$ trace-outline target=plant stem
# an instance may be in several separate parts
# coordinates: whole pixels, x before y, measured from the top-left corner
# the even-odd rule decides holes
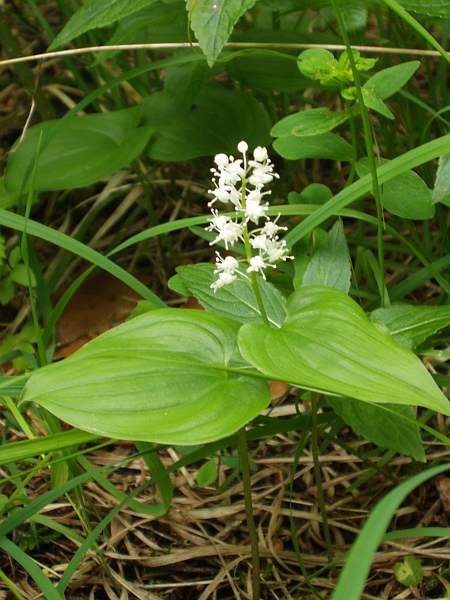
[[[245,426],[238,430],[238,444],[241,466],[241,471],[243,483],[244,498],[246,518],[250,540],[252,556],[252,581],[253,593],[252,591],[253,600],[260,600],[260,563],[258,538],[253,513],[250,473],[248,458],[248,450]]]
[[[322,519],[324,535],[327,549],[327,553],[329,562],[333,562],[333,557],[330,534],[323,491],[319,458],[318,435],[318,426],[317,413],[318,405],[316,393],[312,393],[311,397],[312,436],[312,450],[314,470],[315,478],[317,487],[318,499]]]

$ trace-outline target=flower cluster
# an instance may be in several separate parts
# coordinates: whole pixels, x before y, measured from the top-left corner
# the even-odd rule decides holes
[[[275,266],[276,262],[289,258],[285,240],[279,240],[278,232],[287,228],[276,225],[278,218],[273,221],[266,215],[269,205],[264,199],[271,191],[263,191],[264,186],[279,176],[273,170],[273,165],[265,148],[257,147],[254,151],[252,160],[247,159],[248,144],[243,141],[237,145],[243,159],[235,159],[222,153],[215,156],[216,168],[211,169],[215,188],[208,192],[215,197],[209,204],[213,215],[206,230],[216,232],[217,236],[211,243],[223,242],[227,250],[240,239],[245,244],[247,251],[247,273],[258,272],[265,278],[264,269]],[[231,256],[224,258],[217,252],[215,275],[219,276],[211,286],[214,291],[236,280],[238,274],[246,276],[239,269],[240,261]],[[214,206],[216,202],[234,205],[236,212],[234,218],[221,214]],[[264,225],[249,232],[247,226],[251,223],[258,226],[260,219],[264,219]]]

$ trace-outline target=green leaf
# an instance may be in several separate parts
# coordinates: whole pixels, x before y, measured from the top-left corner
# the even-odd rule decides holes
[[[111,175],[131,162],[142,152],[153,131],[151,127],[139,127],[139,120],[141,116],[141,107],[137,107],[113,112],[78,116],[68,122],[55,134],[39,156],[34,188],[37,192],[84,187]],[[5,174],[5,184],[8,191],[18,196],[22,186],[24,174],[36,153],[41,135],[45,136],[52,128],[56,121],[47,121],[29,129],[24,139],[16,145],[14,150],[9,154]]]
[[[110,25],[116,21],[125,17],[156,1],[157,0],[85,0],[84,4],[76,11],[64,28],[54,40],[48,50],[52,50],[68,42],[89,30]]]
[[[202,59],[198,61],[185,64],[172,65],[166,69],[164,77],[164,87],[165,91],[173,105],[182,111],[189,110],[196,101],[207,81],[215,72],[207,66],[205,59]]]
[[[256,0],[186,0],[186,5],[189,12],[191,28],[194,32],[199,44],[205,55],[210,66],[213,64],[229,37],[238,19],[249,9],[254,5]]]
[[[440,18],[450,18],[450,8],[448,0],[396,0],[404,9]]]
[[[319,183],[313,183],[304,188],[301,193],[291,192],[288,195],[288,200],[289,204],[310,204],[323,205],[330,200],[333,196],[332,192],[329,187]]]
[[[411,586],[416,587],[423,580],[423,571],[420,562],[413,556],[405,556],[402,563],[399,562],[394,565],[394,574],[397,582],[407,587]]]
[[[239,344],[243,357],[250,363],[272,379],[284,381],[300,387],[375,403],[390,403],[421,406],[450,415],[450,404],[435,384],[431,376],[418,358],[394,342],[388,334],[381,331],[371,323],[361,308],[348,296],[337,290],[323,286],[309,286],[300,289],[289,298],[286,305],[287,317],[281,329],[275,330],[260,324],[245,324],[239,332]]]
[[[346,140],[335,134],[329,132],[317,135],[299,138],[295,136],[284,137],[280,137],[273,142],[274,149],[284,158],[291,160],[297,160],[307,158],[318,158],[351,162],[353,159],[353,152],[352,147]]]
[[[410,61],[379,71],[374,75],[364,84],[363,89],[366,93],[374,95],[381,100],[383,100],[391,96],[404,86],[416,71],[420,65],[420,61]]]
[[[413,407],[403,405],[385,404],[381,406],[358,401],[350,398],[336,398],[328,397],[327,400],[336,412],[357,434],[378,445],[412,457],[422,462],[426,461],[421,439],[419,426],[412,424],[410,420],[415,420],[415,411]],[[408,421],[402,415],[409,417]]]
[[[149,157],[155,160],[166,161],[185,161],[201,156],[215,155],[220,152],[235,154],[237,144],[244,138],[251,149],[259,145],[266,146],[270,143],[269,131],[271,124],[269,115],[259,102],[250,93],[229,91],[206,85],[193,105],[182,111],[166,92],[154,93],[143,101],[144,125],[150,125],[157,130],[149,145]]]
[[[215,459],[211,459],[205,463],[201,466],[197,473],[196,480],[199,486],[206,487],[212,484],[217,479],[218,475],[218,471],[215,464]]]
[[[340,7],[345,27],[346,30],[350,32],[356,31],[365,27],[368,19],[368,9],[364,4],[359,1],[357,2],[349,2],[343,3]]]
[[[434,189],[432,194],[432,198],[434,203],[440,202],[444,198],[447,196],[450,196],[450,154],[445,154],[439,158]]]
[[[383,184],[382,191],[382,201],[383,207],[398,216],[415,220],[428,219],[434,216],[435,210],[430,191],[423,180],[413,171],[406,171]],[[355,165],[359,176],[362,177],[370,173],[369,163],[367,158],[363,158]],[[380,164],[384,165],[389,162],[387,159],[379,159]]]
[[[189,265],[177,267],[177,275],[169,281],[169,287],[179,292],[194,296],[206,310],[231,319],[240,323],[255,322],[263,322],[250,281],[239,278],[231,284],[223,287],[214,292],[210,287],[216,277],[213,272],[216,266],[208,263],[201,263],[197,265]],[[274,325],[280,327],[285,317],[285,299],[275,287],[267,282],[262,282],[259,286],[263,302],[269,321]]]
[[[35,402],[73,426],[86,431],[108,437],[172,444],[193,444],[204,443],[230,435],[252,419],[270,403],[271,395],[267,382],[261,379],[239,374],[230,369],[243,362],[237,348],[237,334],[240,324],[215,315],[196,310],[162,309],[140,316],[96,338],[69,358],[39,370],[30,376],[20,402]]]
[[[321,107],[302,111],[286,117],[273,126],[270,133],[273,137],[282,137],[295,136],[299,137],[308,136],[314,136],[328,132],[347,120],[350,116],[344,112],[332,112],[326,107]]]
[[[342,223],[339,219],[328,234],[326,240],[312,256],[303,276],[302,282],[302,286],[317,284],[328,286],[347,293],[350,287],[351,269],[351,263],[350,256]]]
[[[381,99],[373,90],[362,88],[362,93],[365,106],[381,114],[390,120],[394,120],[394,115],[386,105]]]
[[[450,306],[431,306],[402,304],[400,305],[377,309],[370,314],[370,320],[375,323],[380,322],[386,326],[395,341],[407,349],[414,350],[428,338],[435,333],[446,327],[450,324]]]

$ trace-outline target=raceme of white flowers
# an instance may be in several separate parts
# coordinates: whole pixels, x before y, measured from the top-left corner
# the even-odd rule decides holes
[[[275,266],[278,261],[289,259],[286,242],[278,238],[278,231],[287,229],[277,225],[278,217],[272,222],[266,214],[270,204],[263,199],[271,192],[263,190],[264,186],[280,176],[273,171],[273,166],[265,147],[256,147],[253,153],[253,160],[247,160],[248,144],[243,141],[237,145],[243,159],[235,159],[222,153],[215,156],[216,168],[211,169],[215,188],[208,192],[215,197],[209,204],[213,215],[206,230],[216,232],[217,236],[211,243],[223,242],[227,250],[237,241],[247,242],[246,246],[249,253],[248,243],[255,253],[248,257],[246,273],[259,272],[265,280],[264,269]],[[240,268],[240,261],[231,256],[222,257],[217,251],[215,274],[219,276],[211,286],[214,291],[236,280],[238,274],[245,276]],[[216,202],[234,205],[236,212],[234,218],[219,213],[214,206]],[[262,218],[264,225],[248,232],[249,222],[257,226]]]

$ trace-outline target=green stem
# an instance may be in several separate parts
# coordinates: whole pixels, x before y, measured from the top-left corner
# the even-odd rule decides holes
[[[252,556],[252,585],[253,589],[252,594],[253,600],[260,600],[260,562],[258,537],[255,524],[253,512],[251,483],[250,476],[250,472],[248,458],[248,450],[245,426],[238,430],[238,446],[240,457],[244,496],[246,519],[250,540]]]
[[[318,437],[319,433],[317,416],[318,404],[316,394],[312,392],[311,397],[312,436],[312,452],[315,478],[317,487],[318,499],[322,520],[324,534],[327,550],[328,561],[332,564],[333,558],[331,540],[323,491],[320,466],[319,455]]]
[[[363,93],[348,34],[346,30],[342,15],[340,11],[336,0],[332,0],[334,13],[338,22],[347,51],[349,61],[353,75],[357,98],[361,113],[366,148],[372,180],[373,190],[373,195],[375,199],[378,223],[377,240],[377,247],[379,268],[381,273],[384,274],[383,232],[383,224],[380,187],[378,182],[377,169],[373,147],[372,133],[366,107],[364,103]],[[385,304],[385,287],[383,284],[380,289],[380,299],[381,307],[384,308]]]

